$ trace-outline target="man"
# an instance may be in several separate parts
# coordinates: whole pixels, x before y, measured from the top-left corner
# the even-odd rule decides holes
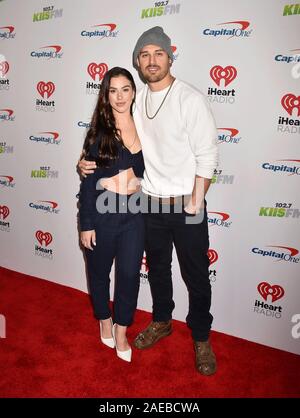
[[[186,320],[192,332],[196,357],[196,368],[202,375],[212,375],[216,370],[216,359],[209,341],[209,336],[212,320],[210,312],[211,298],[211,287],[209,279],[209,262],[207,254],[209,243],[205,195],[209,187],[217,161],[216,130],[214,120],[204,96],[194,88],[172,76],[170,72],[173,56],[170,38],[166,35],[161,27],[156,26],[144,32],[137,41],[133,54],[133,64],[147,84],[137,95],[136,101],[137,107],[134,117],[142,145],[145,167],[142,189],[148,202],[148,211],[145,215],[146,237],[146,253],[149,270],[148,276],[153,300],[153,320],[146,329],[137,336],[134,342],[135,347],[139,349],[150,348],[162,338],[172,333],[172,312],[174,308],[171,267],[173,244],[176,250],[182,276],[189,294],[189,310]]]

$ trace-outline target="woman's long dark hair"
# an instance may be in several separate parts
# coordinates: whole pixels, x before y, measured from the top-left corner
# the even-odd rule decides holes
[[[109,102],[109,93],[111,78],[121,76],[126,77],[129,81],[134,92],[134,98],[131,105],[130,112],[132,116],[132,109],[134,101],[135,101],[136,87],[133,77],[129,71],[120,67],[114,67],[108,71],[107,71],[102,81],[96,106],[92,116],[91,125],[86,136],[83,147],[83,156],[88,158],[91,145],[99,141],[97,164],[101,166],[108,166],[110,162],[118,157],[118,142],[124,145],[119,131],[116,127],[116,123],[111,106]]]

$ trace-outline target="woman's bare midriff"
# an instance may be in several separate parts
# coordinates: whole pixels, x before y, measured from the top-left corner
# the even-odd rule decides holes
[[[105,189],[119,194],[128,194],[126,195],[132,194],[140,190],[140,181],[135,175],[132,168],[121,171],[120,173],[112,177],[108,178],[102,178],[100,181],[101,186]]]

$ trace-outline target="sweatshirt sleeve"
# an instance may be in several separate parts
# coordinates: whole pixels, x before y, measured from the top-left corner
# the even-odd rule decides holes
[[[198,94],[194,94],[189,97],[189,103],[186,116],[187,124],[186,126],[189,137],[190,146],[195,156],[196,162],[196,175],[209,179],[212,178],[218,163],[218,151],[216,139],[217,139],[217,132],[214,118],[205,97],[200,93]]]
[[[96,189],[96,184],[99,177],[97,174],[97,169],[93,174],[86,175],[88,176],[82,180],[79,195],[79,215],[80,227],[81,231],[86,231],[95,229],[95,223],[97,212],[96,205],[96,201],[98,193]]]

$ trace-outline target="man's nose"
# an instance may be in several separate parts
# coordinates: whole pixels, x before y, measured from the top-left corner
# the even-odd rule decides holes
[[[156,63],[156,59],[154,53],[153,55],[149,54],[149,65],[155,65]]]

